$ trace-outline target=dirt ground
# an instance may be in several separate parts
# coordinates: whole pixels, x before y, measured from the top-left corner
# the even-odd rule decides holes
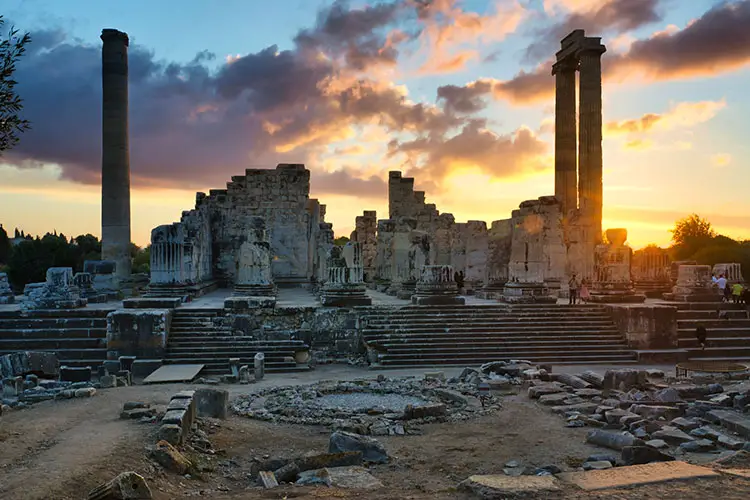
[[[0,499],[82,499],[87,492],[123,471],[134,470],[145,477],[157,500],[203,497],[218,499],[346,498],[371,499],[464,499],[472,496],[456,489],[458,483],[473,474],[498,474],[508,460],[517,460],[523,465],[541,466],[553,464],[567,470],[573,469],[591,453],[608,451],[584,443],[585,429],[566,429],[561,419],[522,396],[504,397],[502,410],[497,414],[457,424],[436,424],[423,426],[423,435],[379,438],[393,458],[389,464],[371,467],[371,473],[383,482],[384,488],[367,492],[323,487],[283,487],[262,491],[248,478],[253,458],[297,456],[310,452],[326,452],[330,431],[321,427],[277,425],[236,416],[220,421],[209,436],[217,455],[200,455],[200,463],[208,470],[189,478],[164,471],[147,458],[145,447],[153,443],[157,425],[120,420],[119,412],[124,402],[138,400],[165,406],[171,395],[190,386],[183,384],[137,386],[99,391],[93,398],[39,403],[29,409],[11,412],[0,418]],[[728,499],[750,499],[750,480],[727,476],[717,479],[668,484],[592,494],[570,488],[558,493],[529,498],[632,499],[698,499],[710,495]],[[246,386],[231,386],[234,393]]]

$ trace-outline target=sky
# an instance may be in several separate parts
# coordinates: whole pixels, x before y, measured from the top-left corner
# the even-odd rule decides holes
[[[304,163],[311,172],[311,196],[324,203],[337,236],[348,235],[362,210],[376,210],[379,218],[387,218],[387,174],[401,169],[440,211],[453,213],[457,221],[505,219],[523,201],[554,193],[554,80],[550,68],[561,38],[574,29],[586,29],[586,36],[600,36],[608,51],[603,55],[604,228],[627,227],[631,246],[668,245],[674,221],[694,212],[708,219],[718,232],[736,238],[750,238],[750,98],[750,0],[422,0],[360,1],[288,0],[158,1],[102,2],[94,0],[3,0],[4,32],[12,25],[31,34],[32,42],[16,68],[17,92],[24,101],[22,116],[33,123],[16,147],[0,158],[0,224],[36,235],[55,230],[70,236],[86,233],[100,235],[101,105],[101,28],[115,28],[129,33],[130,142],[132,239],[136,244],[147,245],[152,227],[179,220],[182,211],[194,207],[195,192],[219,188],[248,168],[273,168],[279,163]]]

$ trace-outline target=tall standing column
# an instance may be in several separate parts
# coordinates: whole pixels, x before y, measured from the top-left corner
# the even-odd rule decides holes
[[[556,78],[555,119],[555,195],[560,203],[563,216],[567,215],[569,210],[577,208],[577,192],[576,109],[576,76],[577,60],[570,56],[557,62],[553,67],[552,73]]]
[[[116,261],[116,275],[121,278],[127,278],[131,272],[130,243],[131,239],[130,216],[130,180],[128,126],[128,50],[129,40],[127,34],[114,29],[103,29],[101,36],[103,42],[102,57],[102,80],[103,90],[102,123],[102,259]]]
[[[607,49],[600,42],[601,38],[586,37],[582,42],[579,53],[580,75],[580,88],[579,111],[580,116],[579,141],[579,191],[581,212],[590,220],[591,236],[597,244],[602,241],[603,168],[602,145],[602,93],[601,56]]]

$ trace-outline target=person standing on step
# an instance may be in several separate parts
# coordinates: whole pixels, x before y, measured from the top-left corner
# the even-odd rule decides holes
[[[575,305],[578,294],[579,282],[575,273],[573,273],[569,281],[569,305]]]
[[[707,331],[704,325],[699,325],[696,329],[696,338],[702,349],[704,351],[707,343]]]
[[[587,279],[585,278],[581,280],[580,288],[578,293],[579,297],[581,303],[588,303],[591,297],[588,287],[589,283]]]

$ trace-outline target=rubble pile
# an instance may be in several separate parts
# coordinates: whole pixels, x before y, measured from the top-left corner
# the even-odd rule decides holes
[[[24,377],[17,377],[2,380],[2,406],[4,410],[11,409],[21,409],[40,401],[91,397],[96,394],[95,384],[91,382],[72,382],[52,380],[40,380],[34,375],[28,375]]]
[[[347,431],[365,435],[401,435],[419,432],[417,426],[422,423],[441,422],[455,422],[494,412],[500,408],[500,400],[490,395],[480,397],[477,386],[482,377],[472,370],[472,381],[445,380],[441,373],[436,377],[396,379],[390,379],[380,375],[377,380],[328,381],[306,386],[271,388],[237,398],[233,403],[232,409],[238,414],[260,420],[283,423],[328,426],[335,430]]]
[[[595,427],[587,436],[587,442],[620,452],[619,458],[605,461],[591,456],[582,467],[587,470],[618,465],[632,465],[680,459],[687,453],[720,453],[750,448],[750,409],[750,383],[741,381],[718,384],[703,376],[696,378],[702,383],[664,378],[664,374],[656,370],[621,369],[607,371],[603,376],[590,371],[577,375],[552,375],[548,381],[536,379],[530,381],[528,396],[555,413],[565,417],[567,427]]]

